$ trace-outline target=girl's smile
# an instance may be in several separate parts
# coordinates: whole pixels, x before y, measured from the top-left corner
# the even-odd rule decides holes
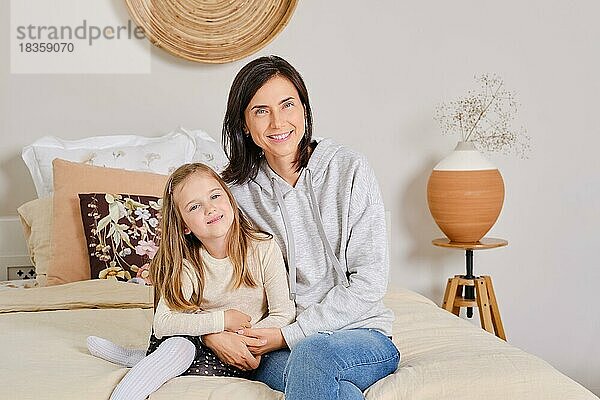
[[[219,222],[223,217],[223,215],[220,215],[216,217],[207,222],[207,224],[213,224]]]

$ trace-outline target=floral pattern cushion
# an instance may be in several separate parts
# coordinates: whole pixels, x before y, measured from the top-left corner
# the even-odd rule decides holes
[[[146,284],[150,284],[149,275],[149,264],[157,251],[160,238],[160,212],[162,201],[159,197],[124,194],[96,193],[79,194],[83,226],[89,252],[89,260],[92,279],[114,279],[128,281],[134,278],[142,279]]]

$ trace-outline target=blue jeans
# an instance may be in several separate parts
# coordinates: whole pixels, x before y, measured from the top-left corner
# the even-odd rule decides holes
[[[400,355],[396,347],[388,337],[378,331],[369,329],[340,330],[332,333],[320,333],[309,336],[298,343],[293,350],[284,349],[263,355],[259,368],[255,370],[251,379],[263,382],[273,389],[285,392],[285,400],[310,399],[318,400],[357,399],[364,399],[363,391],[380,379],[394,372],[398,366]]]

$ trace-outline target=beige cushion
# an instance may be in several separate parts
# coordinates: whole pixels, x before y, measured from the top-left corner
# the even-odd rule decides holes
[[[17,210],[21,221],[31,260],[36,270],[38,285],[44,285],[46,280],[46,276],[51,255],[51,240],[50,240],[52,224],[52,197],[31,200],[20,206]]]
[[[92,166],[85,164],[71,162],[55,158],[53,162],[54,190],[53,205],[53,219],[51,253],[51,258],[48,268],[48,285],[53,285],[83,280],[90,279],[90,268],[87,247],[81,220],[78,193],[102,192],[117,193],[135,193],[141,195],[162,196],[163,189],[168,176],[158,174]]]

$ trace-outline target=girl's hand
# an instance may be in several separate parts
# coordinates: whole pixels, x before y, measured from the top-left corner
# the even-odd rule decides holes
[[[233,309],[229,309],[224,312],[224,327],[226,331],[235,332],[238,330],[246,328],[251,328],[251,318],[246,314],[237,310]]]
[[[241,336],[234,333],[224,331],[219,333],[204,335],[202,338],[203,343],[213,351],[221,361],[245,371],[256,369],[259,365],[261,357],[252,355],[247,346],[260,346],[261,343],[259,339]]]
[[[239,335],[243,335],[247,339],[257,339],[261,342],[257,346],[255,341],[248,342],[247,349],[255,356],[259,356],[272,351],[284,348],[287,348],[287,344],[279,328],[257,328],[255,329],[244,329],[236,331]]]

